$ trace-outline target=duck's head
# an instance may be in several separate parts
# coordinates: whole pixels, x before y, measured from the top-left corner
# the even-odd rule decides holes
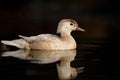
[[[79,27],[78,26],[77,22],[75,20],[71,19],[62,19],[58,24],[57,33],[66,33],[70,34],[71,32],[76,30],[81,31],[85,31],[85,30]]]

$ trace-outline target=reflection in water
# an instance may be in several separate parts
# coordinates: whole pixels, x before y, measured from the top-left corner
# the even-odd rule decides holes
[[[76,68],[71,67],[70,63],[75,59],[76,54],[76,50],[67,50],[61,51],[63,50],[59,51],[55,50],[56,51],[49,50],[51,51],[47,51],[33,50],[20,50],[16,51],[11,51],[2,53],[2,56],[6,57],[9,56],[15,57],[26,60],[30,60],[30,63],[45,64],[51,63],[59,61],[61,62],[56,64],[58,73],[58,76],[60,80],[65,79],[72,79],[76,78],[77,74],[83,72],[84,67]]]

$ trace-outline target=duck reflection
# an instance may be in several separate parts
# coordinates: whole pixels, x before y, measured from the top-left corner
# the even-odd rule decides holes
[[[6,52],[2,53],[2,56],[10,56],[15,57],[26,60],[30,60],[30,63],[44,64],[53,63],[58,61],[61,62],[56,64],[56,65],[58,73],[58,76],[60,80],[68,80],[76,78],[78,73],[84,72],[83,71],[84,67],[77,68],[71,67],[71,63],[75,58],[76,54],[76,50],[63,50],[65,51],[61,50],[57,50],[53,51],[53,50],[48,51],[40,50],[20,50],[16,51]]]

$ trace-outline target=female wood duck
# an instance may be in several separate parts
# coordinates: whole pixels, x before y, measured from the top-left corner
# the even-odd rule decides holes
[[[57,33],[61,35],[59,36],[51,34],[41,34],[36,36],[32,36],[28,37],[20,35],[18,36],[22,39],[17,39],[9,41],[5,40],[2,40],[1,42],[7,45],[16,46],[14,47],[25,49],[32,49],[47,50],[62,50],[75,49],[76,47],[76,42],[72,36],[71,37],[71,32],[75,30],[81,31],[85,31],[85,30],[79,27],[78,26],[77,22],[75,20],[71,19],[62,19],[58,24]]]

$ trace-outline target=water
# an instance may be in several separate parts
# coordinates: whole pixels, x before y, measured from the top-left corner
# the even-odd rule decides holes
[[[118,63],[116,64],[117,61],[113,55],[115,53],[109,53],[114,50],[110,50],[115,48],[111,47],[108,47],[111,42],[107,40],[99,39],[91,39],[93,40],[86,39],[82,39],[81,42],[79,42],[77,41],[78,48],[75,50],[57,51],[48,51],[30,50],[20,50],[10,46],[6,46],[1,44],[0,63],[0,71],[1,79],[19,80],[62,80],[105,80],[113,80],[120,79],[119,74],[120,72],[117,70],[119,70]]]

